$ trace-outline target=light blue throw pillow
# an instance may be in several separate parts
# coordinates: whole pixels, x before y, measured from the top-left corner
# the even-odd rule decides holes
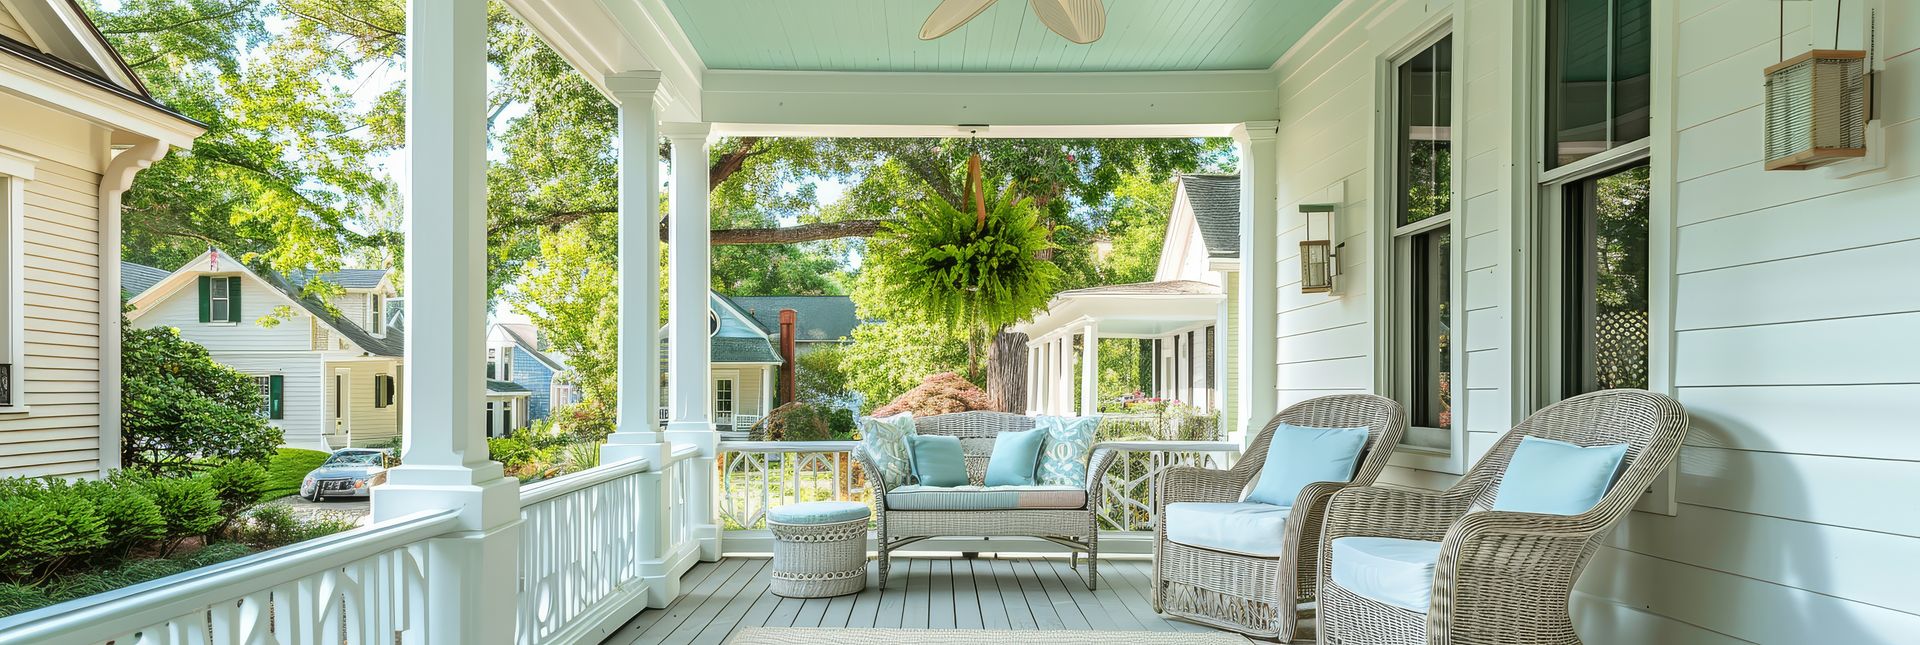
[[[915,427],[910,412],[884,418],[860,417],[857,422],[863,448],[879,472],[868,474],[880,478],[886,490],[911,483],[912,467],[907,438],[915,435]]]
[[[1041,448],[1047,434],[1039,429],[1020,432],[1001,432],[996,436],[984,481],[986,486],[1032,485],[1036,484],[1036,474]]]
[[[1247,496],[1246,501],[1291,507],[1302,489],[1309,484],[1322,481],[1347,482],[1351,480],[1357,467],[1359,456],[1367,441],[1369,432],[1367,427],[1339,428],[1303,427],[1282,423],[1274,431],[1256,484]]]
[[[1586,447],[1570,443],[1526,436],[1517,447],[1502,479],[1492,510],[1564,515],[1575,515],[1591,509],[1606,495],[1618,473],[1628,447],[1625,443]]]
[[[1040,485],[1061,485],[1084,486],[1088,475],[1088,464],[1099,417],[1070,417],[1040,416],[1035,418],[1035,429],[1046,432],[1046,437],[1042,444],[1037,480]]]
[[[949,487],[964,486],[970,483],[966,468],[962,445],[958,437],[945,435],[913,435],[906,438],[910,449],[914,477],[920,485],[934,487]]]

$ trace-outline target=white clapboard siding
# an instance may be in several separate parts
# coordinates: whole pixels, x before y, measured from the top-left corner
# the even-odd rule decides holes
[[[45,156],[36,166],[36,179],[25,183],[23,231],[25,353],[13,371],[15,395],[30,407],[27,414],[0,414],[0,476],[62,475],[85,476],[99,473],[99,321],[97,202],[99,175]],[[4,138],[14,136],[0,128],[0,145],[22,143],[49,145],[46,141],[25,142]],[[47,148],[27,147],[33,153],[47,152]],[[51,127],[57,135],[63,128]]]
[[[209,347],[213,359],[238,371],[255,376],[281,375],[283,379],[283,418],[269,422],[282,430],[282,442],[290,446],[313,449],[322,447],[320,360],[318,356],[296,345],[283,351],[256,351],[244,352],[222,351]]]
[[[351,443],[356,446],[385,443],[399,433],[399,398],[396,394],[394,406],[376,407],[374,395],[374,376],[382,374],[398,377],[392,360],[362,360],[357,361],[328,361],[324,371],[326,432],[333,433],[334,403],[337,394],[335,377],[337,370],[346,369],[350,374],[349,411],[351,423]]]
[[[201,344],[216,354],[247,352],[279,352],[311,346],[310,315],[296,305],[291,304],[279,291],[257,280],[243,276],[241,283],[241,310],[238,323],[200,322],[197,280],[189,279],[181,287],[145,308],[135,323],[145,327],[169,326],[180,329],[182,338]],[[292,317],[264,327],[258,321],[284,305],[292,311]]]

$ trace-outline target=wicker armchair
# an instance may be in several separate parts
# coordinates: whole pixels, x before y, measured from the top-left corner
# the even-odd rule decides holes
[[[1568,608],[1571,590],[1582,570],[1615,525],[1675,457],[1688,425],[1681,405],[1669,397],[1640,390],[1608,390],[1569,398],[1533,414],[1501,438],[1454,487],[1442,492],[1362,487],[1337,493],[1329,506],[1321,538],[1319,622],[1322,642],[1353,645],[1495,642],[1554,644],[1580,644],[1571,624]],[[1628,443],[1624,472],[1594,508],[1574,516],[1489,510],[1513,453],[1524,435],[1586,445]],[[1440,542],[1428,611],[1417,612],[1364,597],[1332,582],[1332,542],[1335,538],[1369,536]]]
[[[1156,528],[1152,604],[1156,611],[1208,626],[1286,642],[1294,637],[1298,623],[1297,603],[1313,598],[1321,514],[1329,498],[1340,489],[1370,485],[1386,466],[1406,427],[1406,418],[1402,405],[1380,396],[1354,394],[1319,397],[1293,405],[1277,414],[1251,442],[1247,451],[1229,471],[1189,467],[1173,468],[1162,474],[1156,497],[1156,517],[1164,518],[1167,504],[1182,502],[1238,502],[1264,464],[1274,431],[1281,423],[1309,427],[1367,427],[1371,431],[1351,482],[1318,482],[1304,487],[1284,522],[1280,557],[1265,557],[1210,549],[1169,541],[1164,520]]]
[[[1104,477],[1118,453],[1096,447],[1090,455],[1085,491],[1085,503],[1078,508],[987,510],[905,510],[889,508],[888,491],[880,477],[868,475],[865,479],[873,502],[878,564],[878,585],[885,588],[890,567],[890,552],[925,539],[944,536],[995,537],[1009,536],[1041,538],[1072,549],[1076,570],[1080,553],[1086,553],[1088,589],[1097,588],[1098,527],[1096,513],[1101,497]],[[995,438],[999,433],[1032,430],[1036,424],[1033,417],[1006,413],[977,411],[914,418],[917,435],[950,435],[960,437],[971,485],[982,485]],[[856,449],[855,457],[866,474],[880,472],[863,449]]]

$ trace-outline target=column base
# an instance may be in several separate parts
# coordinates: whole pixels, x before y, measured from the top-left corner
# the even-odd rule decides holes
[[[617,432],[608,436],[607,443],[600,445],[600,463],[604,465],[639,457],[646,458],[656,469],[665,464],[667,459],[671,454],[671,444],[663,432]]]
[[[501,466],[494,461],[474,470],[458,466],[422,466],[402,465],[389,470],[387,483],[375,488],[370,499],[371,515],[375,523],[423,511],[462,509],[461,526],[468,530],[488,530],[518,522],[520,509],[518,481],[504,476]]]

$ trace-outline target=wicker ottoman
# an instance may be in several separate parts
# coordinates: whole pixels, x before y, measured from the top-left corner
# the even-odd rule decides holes
[[[870,511],[865,504],[854,502],[809,502],[773,508],[768,513],[768,526],[775,539],[770,586],[770,591],[780,597],[819,598],[857,593],[866,587],[867,534]]]

